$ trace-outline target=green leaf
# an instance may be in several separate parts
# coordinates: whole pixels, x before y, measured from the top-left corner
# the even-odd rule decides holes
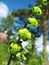
[[[26,60],[26,58],[22,53],[22,59],[25,60]]]

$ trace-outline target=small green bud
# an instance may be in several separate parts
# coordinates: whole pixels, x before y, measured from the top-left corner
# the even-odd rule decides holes
[[[47,5],[47,3],[48,5],[47,0],[41,0],[41,4],[43,5]]]

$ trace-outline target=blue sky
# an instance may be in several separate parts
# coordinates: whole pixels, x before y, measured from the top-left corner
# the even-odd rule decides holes
[[[35,0],[0,0],[2,2],[4,2],[8,7],[10,12],[11,11],[14,9],[24,8],[28,8],[29,3],[30,4],[34,4],[35,2]]]

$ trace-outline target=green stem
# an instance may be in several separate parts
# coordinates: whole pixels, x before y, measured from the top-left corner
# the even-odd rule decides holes
[[[8,59],[8,64],[6,65],[10,65],[10,63],[12,58],[12,54],[11,53],[9,60]]]

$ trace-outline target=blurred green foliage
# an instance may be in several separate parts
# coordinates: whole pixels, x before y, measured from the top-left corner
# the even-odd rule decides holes
[[[9,45],[8,44],[0,43],[0,65],[6,65],[9,57],[8,49]]]

